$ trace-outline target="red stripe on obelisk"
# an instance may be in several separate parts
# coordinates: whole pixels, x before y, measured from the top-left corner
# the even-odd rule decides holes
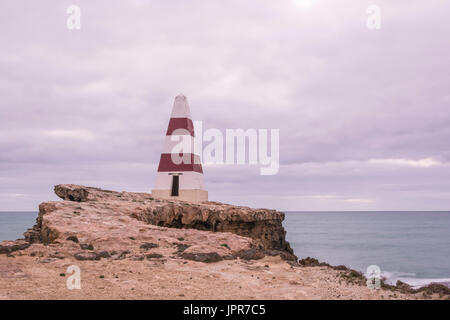
[[[161,156],[158,169],[158,172],[174,172],[183,171],[187,172],[191,171],[201,173],[203,173],[201,164],[200,159],[198,155],[190,154],[190,163],[183,163],[177,164],[172,161],[172,154],[164,153]],[[184,154],[179,154],[182,160]]]
[[[191,136],[194,136],[194,128],[192,120],[189,118],[171,118],[169,122],[168,129],[166,133],[166,136],[174,134],[181,134],[178,132],[173,132],[178,129],[183,129],[188,131]]]

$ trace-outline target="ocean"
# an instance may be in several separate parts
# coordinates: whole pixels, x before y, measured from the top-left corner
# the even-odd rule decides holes
[[[287,232],[287,238],[298,257],[302,258],[310,256],[333,265],[345,265],[361,272],[366,272],[367,267],[371,265],[379,266],[388,283],[395,284],[398,279],[415,287],[419,287],[434,282],[450,284],[450,212],[372,212],[286,212],[286,217],[283,224]]]
[[[39,212],[4,212],[0,211],[0,241],[7,240],[15,240],[19,238],[23,238],[23,234],[26,230],[34,225]]]
[[[363,272],[371,265],[378,265],[389,283],[395,283],[398,279],[416,287],[435,282],[450,284],[450,212],[286,212],[286,218],[283,224],[287,232],[287,238],[298,257],[303,258],[310,256],[333,265],[344,265]],[[23,237],[23,232],[34,224],[37,216],[37,212],[0,212],[0,240],[11,240]]]

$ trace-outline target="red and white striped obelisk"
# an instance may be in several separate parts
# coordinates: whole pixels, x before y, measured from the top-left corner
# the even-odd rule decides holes
[[[195,202],[208,201],[208,192],[204,189],[203,180],[203,173],[199,155],[194,154],[194,128],[187,99],[184,95],[178,95],[175,100],[165,139],[164,145],[159,164],[156,180],[152,194],[155,198],[174,199]],[[190,147],[185,149],[180,153],[177,147],[183,140],[185,145],[189,143]],[[180,163],[179,158],[184,160]]]

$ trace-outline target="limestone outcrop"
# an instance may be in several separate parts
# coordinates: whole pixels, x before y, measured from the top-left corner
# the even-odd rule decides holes
[[[54,192],[64,200],[80,202],[99,203],[108,203],[112,206],[116,205],[125,214],[144,222],[162,227],[194,229],[206,231],[221,232],[229,232],[254,239],[262,248],[284,251],[293,254],[293,252],[285,238],[286,233],[282,225],[284,214],[275,210],[263,209],[254,209],[240,206],[236,206],[215,202],[192,203],[180,201],[154,199],[151,194],[143,193],[117,192],[76,185],[57,185]]]
[[[141,260],[158,259],[169,256],[176,256],[182,259],[206,262],[213,262],[230,259],[260,259],[266,255],[271,256],[277,255],[286,260],[297,260],[285,238],[285,232],[282,226],[284,214],[273,210],[240,207],[214,202],[194,203],[157,199],[153,198],[151,194],[145,193],[117,192],[76,185],[57,185],[54,192],[65,201],[44,202],[40,206],[36,224],[25,233],[25,241],[6,243],[0,247],[5,253],[23,249],[32,252],[34,247],[27,248],[31,244],[43,244],[48,247],[45,257],[55,259],[71,256],[78,260],[123,259]]]

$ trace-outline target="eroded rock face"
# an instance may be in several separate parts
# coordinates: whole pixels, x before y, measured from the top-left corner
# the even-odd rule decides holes
[[[230,206],[225,204],[209,203],[196,204],[177,202],[158,202],[153,204],[133,213],[133,216],[139,219],[155,225],[162,226],[180,228],[188,228],[218,232],[228,232],[252,238],[258,241],[266,249],[274,249],[293,253],[285,238],[286,233],[282,225],[284,218],[284,214],[275,210],[259,209],[253,209],[245,207]]]

